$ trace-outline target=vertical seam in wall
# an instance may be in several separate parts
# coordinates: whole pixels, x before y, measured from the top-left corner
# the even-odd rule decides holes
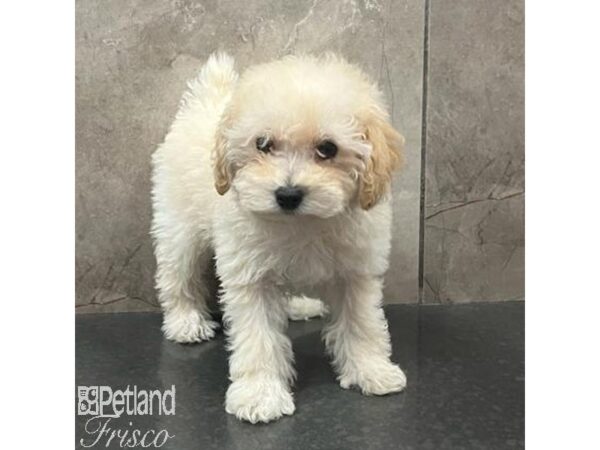
[[[420,205],[419,228],[419,244],[418,293],[418,300],[419,304],[424,304],[424,251],[425,229],[425,210],[426,188],[425,177],[426,179],[426,160],[427,138],[427,112],[428,90],[429,32],[430,0],[425,0],[424,11],[423,59],[422,88],[422,112],[421,135],[421,155],[420,178]]]

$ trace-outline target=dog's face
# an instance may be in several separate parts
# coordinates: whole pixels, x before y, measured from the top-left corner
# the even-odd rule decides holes
[[[232,188],[240,207],[256,213],[307,215],[328,218],[356,205],[366,209],[375,205],[388,189],[393,169],[398,166],[403,138],[390,126],[381,101],[381,94],[358,69],[339,59],[329,56],[324,58],[292,57],[251,68],[242,76],[219,125],[214,156],[216,190],[222,195]]]

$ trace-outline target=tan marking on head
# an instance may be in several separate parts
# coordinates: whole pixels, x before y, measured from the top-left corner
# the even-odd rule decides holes
[[[360,204],[363,209],[369,209],[378,203],[383,196],[390,188],[393,171],[401,167],[402,159],[402,152],[404,144],[404,139],[390,124],[386,119],[379,117],[372,117],[366,124],[366,129],[365,136],[372,146],[372,151],[370,157],[366,162],[366,168],[362,175],[359,190],[359,200]]]
[[[231,164],[228,160],[227,155],[229,144],[226,134],[228,128],[231,122],[231,113],[226,109],[218,125],[215,140],[215,145],[212,152],[213,172],[215,183],[215,188],[220,195],[224,195],[230,188],[233,177],[233,173]]]

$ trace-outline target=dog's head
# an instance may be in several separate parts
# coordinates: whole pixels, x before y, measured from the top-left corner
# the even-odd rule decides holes
[[[388,191],[393,170],[399,166],[404,139],[391,126],[379,91],[359,69],[336,57],[329,55],[322,57],[287,57],[278,61],[256,66],[246,71],[239,81],[219,124],[213,158],[216,190],[222,195],[232,188],[241,207],[257,213],[290,213],[328,218],[354,206],[368,209],[375,205]]]

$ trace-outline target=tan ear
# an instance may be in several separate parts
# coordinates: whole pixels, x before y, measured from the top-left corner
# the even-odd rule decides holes
[[[366,126],[366,130],[365,134],[367,139],[371,144],[372,150],[370,157],[366,163],[366,167],[361,178],[359,193],[359,200],[360,204],[363,209],[368,209],[377,204],[390,188],[392,175],[393,171],[401,166],[402,160],[402,153],[404,142],[404,138],[390,125],[388,121],[382,118],[376,118],[369,121]]]
[[[230,188],[233,176],[231,168],[231,165],[227,159],[227,153],[229,144],[226,132],[229,122],[229,114],[224,114],[217,128],[215,140],[215,145],[212,153],[213,167],[213,172],[215,183],[215,188],[220,195],[224,195]]]

